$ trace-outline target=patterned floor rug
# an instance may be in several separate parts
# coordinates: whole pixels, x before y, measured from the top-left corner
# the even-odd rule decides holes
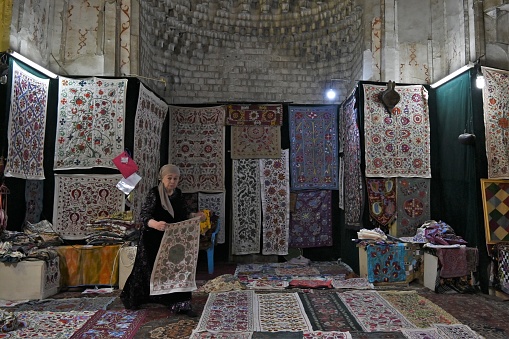
[[[402,329],[402,334],[408,339],[441,339],[445,338],[478,339],[486,339],[476,333],[472,329],[465,325],[459,324],[448,325],[442,324],[437,324],[433,327],[417,329]]]
[[[16,311],[47,311],[58,312],[81,311],[93,311],[94,313],[99,310],[104,310],[116,299],[113,297],[96,297],[92,298],[84,297],[82,298],[50,299],[46,299],[38,301],[32,301],[18,306],[13,309]]]
[[[235,332],[248,332],[254,330],[254,321],[253,310],[255,293],[251,290],[234,291],[211,293],[209,295],[198,325],[196,329],[199,333],[207,331],[214,332],[220,332],[224,331]]]
[[[313,329],[297,293],[267,293],[265,294],[255,294],[255,301],[254,309],[255,327],[256,330],[269,332],[280,331],[312,331]]]
[[[93,317],[96,311],[75,311],[69,312],[65,311],[61,312],[56,311],[30,310],[20,312],[14,312],[20,322],[26,324],[24,327],[17,330],[5,333],[0,333],[2,338],[22,338],[45,339],[49,338],[56,339],[62,339],[71,337],[73,333],[83,326],[87,321]]]
[[[348,279],[334,279],[332,282],[332,286],[337,289],[374,289],[374,285],[373,284],[369,282],[367,278],[352,278]]]
[[[509,328],[507,319],[509,319],[509,303],[484,294],[450,294],[446,295],[438,294],[426,289],[422,289],[417,292],[442,308],[447,312],[453,315],[463,324],[467,324],[472,330],[486,338],[493,339],[502,339],[509,338]]]
[[[340,298],[362,327],[364,332],[383,331],[398,331],[403,328],[415,328],[416,326],[407,319],[402,314],[375,291],[369,290],[356,290],[352,291],[338,292]]]
[[[115,339],[113,338],[129,339],[133,338],[141,325],[146,315],[147,311],[145,310],[134,311],[126,310],[100,310],[82,327],[70,338],[73,339],[94,339],[98,338],[105,339]]]
[[[429,327],[433,324],[437,323],[450,325],[451,324],[459,324],[459,321],[440,307],[424,297],[419,295],[416,291],[379,291],[378,293],[401,313],[411,322],[420,328],[424,328]]]
[[[299,296],[314,330],[333,331],[333,330],[342,331],[362,331],[362,327],[339,297],[337,293],[333,291],[316,291],[313,293],[299,293]]]

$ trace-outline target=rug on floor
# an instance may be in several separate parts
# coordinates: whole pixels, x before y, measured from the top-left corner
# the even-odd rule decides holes
[[[334,279],[332,282],[332,286],[337,289],[374,289],[374,285],[373,284],[369,282],[367,278],[351,278],[347,279]]]
[[[481,339],[485,338],[476,333],[469,327],[465,325],[459,324],[448,325],[442,324],[436,324],[431,327],[418,329],[402,329],[401,331],[404,336],[408,339],[445,339],[443,338],[452,339],[460,338],[463,339]]]
[[[195,332],[188,338],[191,339],[251,339],[252,337],[252,332],[241,333],[223,332]]]
[[[70,337],[90,319],[95,315],[96,311],[65,311],[61,312],[55,311],[31,310],[27,310],[20,312],[14,312],[20,322],[27,324],[23,328],[7,333],[1,338],[20,338],[43,339],[51,338],[54,339],[66,339]]]
[[[265,293],[255,295],[255,302],[253,311],[255,320],[255,329],[259,331],[273,332],[276,331],[313,331],[312,327],[297,293]]]
[[[509,319],[509,303],[499,300],[488,295],[480,294],[449,294],[445,297],[432,291],[427,290],[423,290],[418,293],[430,300],[442,308],[447,312],[454,315],[462,324],[467,324],[472,330],[486,338],[495,339],[504,339],[509,338],[509,329],[507,325],[507,319]]]
[[[115,297],[98,297],[90,298],[85,297],[81,298],[51,299],[46,299],[34,301],[19,305],[15,310],[18,311],[47,311],[58,312],[81,311],[94,311],[106,309],[115,299]]]
[[[209,295],[198,325],[196,329],[197,332],[207,331],[214,332],[248,332],[254,330],[254,317],[253,313],[254,297],[254,291],[250,290],[235,291],[211,293]]]
[[[420,328],[430,327],[433,323],[448,324],[460,324],[460,321],[459,321],[440,307],[424,297],[419,295],[416,291],[378,291],[379,294],[415,325]]]
[[[97,338],[106,339],[112,339],[116,338],[127,339],[132,339],[141,325],[146,315],[147,311],[145,310],[134,311],[128,310],[99,310],[87,323],[74,333],[71,339],[93,339]]]
[[[314,291],[314,293],[299,293],[299,296],[314,330],[329,331],[362,331],[362,327],[340,298],[336,292],[332,291]]]
[[[395,308],[383,298],[380,294],[375,291],[369,290],[351,290],[353,291],[336,292],[348,309],[355,317],[365,332],[382,331],[398,331],[403,328],[413,328],[417,327],[406,318]]]

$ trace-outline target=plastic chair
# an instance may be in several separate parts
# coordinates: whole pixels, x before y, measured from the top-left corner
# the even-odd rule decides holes
[[[211,246],[206,249],[205,250],[207,254],[208,266],[208,272],[209,274],[213,274],[214,270],[214,250],[216,243],[216,238],[221,226],[220,221],[218,219],[216,228],[214,231],[211,236]]]

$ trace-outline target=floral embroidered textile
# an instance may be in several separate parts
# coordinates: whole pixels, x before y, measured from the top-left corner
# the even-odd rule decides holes
[[[168,111],[168,105],[149,90],[142,84],[140,86],[134,126],[134,137],[133,158],[136,162],[138,166],[138,173],[141,177],[140,181],[136,186],[134,190],[133,208],[132,208],[135,220],[137,220],[141,210],[141,206],[148,191],[158,183],[160,158],[161,139],[162,127]]]
[[[127,79],[107,79],[94,77],[90,78],[74,79],[59,76],[59,89],[57,127],[56,135],[54,170],[101,167],[117,169],[111,160],[124,150],[125,99],[126,95]]]
[[[288,255],[289,223],[290,193],[289,185],[288,150],[282,150],[280,159],[259,159],[262,202],[262,231],[263,235],[262,254],[267,255],[271,254],[284,255]]]
[[[271,126],[278,125],[282,125],[283,115],[283,108],[281,104],[231,104],[227,106],[227,112],[226,125],[267,125]]]
[[[35,76],[26,71],[13,61],[11,99],[8,129],[8,151],[7,160],[4,171],[5,177],[11,177],[40,180],[44,179],[44,167],[43,169],[46,115],[49,85],[49,79],[43,79]]]
[[[124,193],[117,189],[116,185],[123,175],[71,175],[55,174],[55,199],[53,217],[53,225],[55,230],[63,239],[76,240],[84,239],[88,233],[87,226],[95,219],[99,217],[106,217],[116,212],[124,210]]]
[[[256,253],[260,253],[261,218],[260,175],[259,160],[253,159],[240,159],[233,160],[232,199],[232,254],[237,255],[242,255]]]
[[[482,66],[482,70],[485,80],[485,86],[482,91],[483,95],[484,122],[485,126],[486,142],[486,149],[488,164],[488,178],[509,179],[509,113],[507,110],[509,103],[509,71],[499,70]]]
[[[397,191],[396,197],[397,203],[397,224],[395,237],[414,237],[418,228],[422,226],[424,222],[431,219],[430,212],[430,180],[422,178],[398,178],[396,187]]]
[[[355,93],[352,93],[345,102],[342,107],[342,114],[339,115],[343,120],[344,136],[345,140],[344,145],[344,154],[343,158],[344,162],[344,200],[345,222],[346,228],[357,230],[361,230],[361,225],[364,195],[363,197],[364,187],[363,176],[360,165],[361,161],[360,138],[359,130],[357,120],[357,110],[355,107],[356,100]]]
[[[291,186],[292,190],[314,189],[338,189],[338,150],[337,145],[338,141],[337,106],[318,106],[314,107],[298,106],[289,106],[290,151],[291,179]]]
[[[401,100],[389,114],[380,99],[380,94],[387,88],[383,86],[364,84],[364,99],[365,162],[366,166],[365,173],[366,177],[420,177],[431,178],[430,157],[430,129],[428,109],[428,92],[422,85],[414,86],[397,86],[396,91],[400,94]]]
[[[150,294],[155,295],[166,294],[176,292],[189,292],[197,289],[195,279],[197,262],[199,249],[200,224],[200,218],[198,217],[179,222],[170,224],[165,230],[152,272],[150,282]]]
[[[170,106],[170,135],[169,156],[170,162],[178,166],[181,173],[179,186],[183,193],[200,192],[225,192],[224,175],[224,130],[225,110],[224,106],[194,108]]]
[[[289,246],[301,248],[332,246],[332,220],[331,191],[322,190],[318,191],[307,190],[309,191],[301,191],[297,193],[296,205],[295,212],[290,214],[290,229]]]
[[[366,178],[367,184],[366,183],[369,205],[369,211],[370,215],[378,225],[374,226],[386,226],[393,221],[396,216],[396,182],[394,178]]]

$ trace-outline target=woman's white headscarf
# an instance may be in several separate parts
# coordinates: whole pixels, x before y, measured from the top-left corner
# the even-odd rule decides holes
[[[173,218],[174,216],[174,211],[170,201],[167,193],[162,182],[163,177],[169,174],[175,174],[180,176],[180,172],[179,168],[175,165],[171,164],[166,165],[162,166],[159,172],[159,178],[161,181],[158,186],[159,195],[163,209],[167,210]]]

